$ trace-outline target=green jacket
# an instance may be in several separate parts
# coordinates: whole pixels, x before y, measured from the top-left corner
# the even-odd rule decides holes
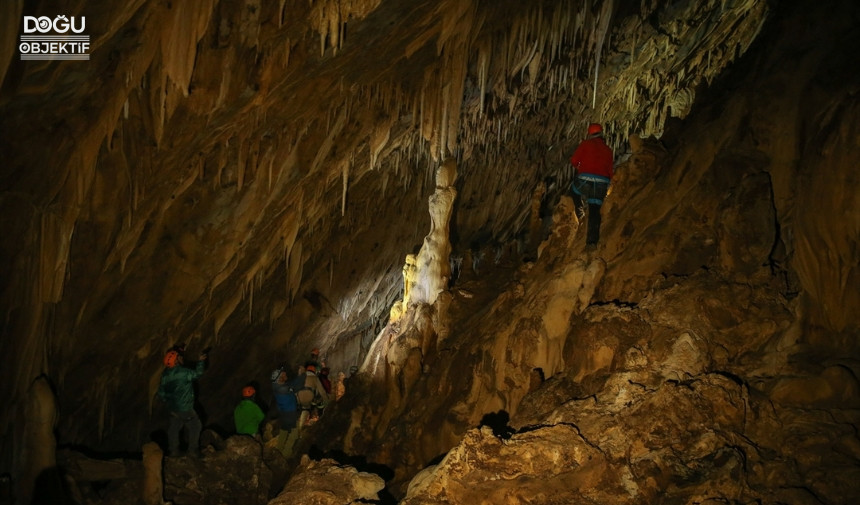
[[[237,406],[234,411],[234,419],[236,430],[238,434],[256,435],[259,429],[259,425],[264,418],[264,414],[258,405],[252,399],[243,399]]]
[[[194,398],[193,381],[200,377],[204,373],[205,362],[202,360],[197,362],[196,368],[192,369],[181,366],[176,366],[172,368],[167,368],[163,371],[157,395],[161,400],[165,402],[170,410],[176,412],[185,412],[193,410],[194,402]]]

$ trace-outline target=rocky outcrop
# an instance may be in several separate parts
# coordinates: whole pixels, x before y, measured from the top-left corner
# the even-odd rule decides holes
[[[4,338],[0,341],[3,447],[24,434],[23,410],[30,382],[43,372],[56,384],[60,442],[134,451],[161,424],[163,407],[151,400],[164,348],[183,340],[192,348],[215,347],[199,390],[210,424],[230,427],[229,391],[253,378],[265,383],[272,366],[321,346],[335,369],[366,363],[344,397],[309,431],[331,456],[343,450],[391,469],[388,492],[411,503],[517,501],[838,503],[856,499],[858,377],[858,222],[856,69],[850,65],[857,42],[857,7],[796,2],[499,2],[303,1],[177,4],[143,0],[110,6],[88,18],[95,44],[90,65],[20,63],[4,45],[2,103],[3,158],[0,224],[8,240],[2,247]],[[250,439],[232,439],[200,460],[166,460],[164,498],[191,504],[233,497],[254,504],[274,496],[287,468]],[[603,121],[621,164],[605,205],[601,245],[587,252],[565,191],[570,177],[565,159],[580,124]],[[283,498],[330,499],[316,478],[329,475],[346,501],[373,500],[380,481],[331,462],[305,463]],[[456,161],[458,178],[446,177],[432,218],[424,210],[440,160]],[[428,226],[451,240],[434,243],[403,275],[401,258],[416,251]],[[384,323],[403,286],[424,303]],[[140,498],[141,492],[118,482],[117,496]],[[3,449],[4,469],[22,455]],[[21,15],[20,2],[3,9]]]
[[[361,472],[350,466],[340,465],[334,460],[311,461],[306,456],[302,461],[300,466],[287,484],[277,497],[267,503],[271,505],[287,505],[297,503],[303,503],[323,505],[347,505],[372,502],[379,500],[378,494],[385,486],[383,479],[377,475],[365,472]]]
[[[433,190],[433,174],[443,159],[457,160],[462,208],[452,213],[453,247],[464,250],[474,243],[507,243],[525,232],[534,180],[560,176],[570,135],[595,103],[616,139],[646,123],[645,134],[658,132],[667,116],[684,114],[680,105],[696,83],[713,77],[754,39],[767,11],[765,2],[709,2],[670,8],[605,2],[601,8],[579,3],[486,5],[475,1],[410,2],[362,1],[200,2],[190,5],[143,0],[99,7],[82,0],[68,6],[85,17],[92,48],[89,62],[27,63],[16,58],[13,31],[6,30],[1,51],[3,148],[2,233],[17,240],[2,249],[3,305],[7,314],[0,368],[2,397],[20,408],[30,380],[45,372],[57,386],[63,438],[107,449],[141,447],[118,433],[147,433],[156,426],[134,414],[151,399],[122,394],[113,380],[89,378],[92,360],[109,364],[105,374],[134,390],[147,391],[163,350],[182,340],[192,348],[215,346],[210,377],[234,375],[239,382],[270,366],[317,346],[329,350],[335,369],[358,364],[399,295],[400,277],[390,269],[421,242],[428,218],[421,202]],[[234,385],[227,379],[202,384],[201,399],[227,412],[222,400]],[[25,13],[20,1],[3,8],[9,24]],[[247,363],[217,358],[248,352]],[[13,417],[0,413],[0,425],[11,427]]]
[[[858,365],[855,341],[846,338],[842,320],[832,319],[845,305],[823,309],[820,296],[840,297],[859,267],[851,248],[798,248],[797,237],[833,236],[856,245],[856,204],[835,211],[828,205],[803,210],[785,204],[804,191],[812,170],[800,160],[811,159],[818,167],[839,165],[850,150],[843,133],[856,130],[858,120],[835,111],[853,109],[843,98],[856,90],[856,78],[845,82],[827,97],[811,94],[819,110],[833,110],[826,123],[813,118],[821,143],[804,142],[799,123],[773,121],[778,109],[795,110],[795,94],[766,93],[766,89],[813,89],[821,85],[818,71],[801,84],[795,72],[774,62],[796,57],[798,47],[813,47],[797,65],[830,68],[842,59],[838,35],[825,44],[820,38],[781,38],[807,16],[822,21],[823,10],[779,18],[756,53],[716,84],[682,125],[671,126],[662,139],[633,137],[631,156],[620,165],[605,207],[604,231],[597,251],[584,250],[584,236],[565,197],[555,208],[553,229],[534,262],[517,265],[503,253],[480,265],[480,274],[466,272],[452,291],[450,335],[437,355],[425,357],[426,366],[399,416],[380,416],[371,402],[361,408],[361,421],[389,438],[362,437],[359,425],[349,429],[351,448],[402,471],[390,485],[408,503],[568,503],[587,499],[599,503],[688,502],[839,503],[856,501],[857,445]],[[854,181],[833,174],[827,193],[842,203],[858,190]],[[818,288],[808,292],[793,265],[817,264]],[[533,460],[565,461],[559,467],[532,469]],[[578,459],[577,451],[591,452],[596,471]],[[793,146],[793,161],[787,164],[785,146]],[[422,471],[407,485],[401,476]],[[502,283],[489,280],[506,272]],[[420,470],[445,455],[432,469]],[[467,430],[484,424],[494,429]]]

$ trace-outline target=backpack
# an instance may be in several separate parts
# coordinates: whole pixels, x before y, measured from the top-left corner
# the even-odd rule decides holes
[[[302,408],[306,409],[310,408],[313,404],[316,396],[315,392],[311,388],[307,387],[303,387],[296,392],[296,396],[298,403]]]
[[[312,388],[305,386],[306,379],[306,375],[300,375],[293,379],[289,384],[290,388],[295,394],[296,399],[299,406],[305,409],[310,408],[315,400],[316,394]]]

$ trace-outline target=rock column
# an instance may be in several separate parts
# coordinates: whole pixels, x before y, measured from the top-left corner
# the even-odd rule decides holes
[[[41,375],[32,383],[27,396],[23,422],[24,430],[22,440],[22,449],[19,453],[21,459],[18,492],[19,503],[31,503],[38,482],[43,494],[50,491],[47,487],[60,486],[57,475],[52,475],[56,469],[56,439],[54,433],[57,421],[57,409],[55,395],[46,377]]]
[[[440,292],[446,289],[451,273],[449,258],[451,250],[449,236],[450,220],[457,192],[454,186],[457,176],[455,159],[448,158],[436,171],[436,189],[429,199],[429,210],[431,218],[431,228],[416,259],[414,282],[410,289],[409,299],[404,301],[404,308],[408,310],[409,306],[421,303],[432,305],[436,300]]]

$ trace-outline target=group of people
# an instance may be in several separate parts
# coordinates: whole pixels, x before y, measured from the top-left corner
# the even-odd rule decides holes
[[[337,401],[345,394],[345,374],[341,371],[333,385],[329,378],[329,368],[319,360],[319,349],[313,349],[309,360],[299,367],[295,377],[289,379],[286,364],[281,365],[272,372],[271,379],[276,408],[279,430],[275,445],[285,456],[289,456],[303,426],[308,426],[317,421],[331,398]],[[199,440],[202,424],[194,408],[194,395],[193,382],[204,373],[207,353],[202,353],[193,369],[184,366],[184,345],[173,346],[165,355],[163,372],[157,395],[167,406],[170,413],[168,432],[168,456],[177,456],[179,451],[179,436],[183,427],[187,428],[189,456],[199,456]],[[266,416],[257,401],[257,388],[250,384],[242,388],[240,401],[234,410],[234,422],[236,433],[256,437]]]
[[[332,395],[336,401],[345,394],[344,373],[340,372],[333,386],[328,376],[329,369],[319,360],[319,349],[314,349],[309,360],[299,367],[297,375],[290,381],[284,364],[272,372],[271,379],[278,415],[279,431],[277,445],[285,455],[289,455],[301,428],[316,421]],[[614,153],[604,140],[602,124],[590,123],[587,129],[587,137],[578,146],[569,160],[575,169],[575,177],[571,187],[577,214],[581,220],[587,215],[586,248],[594,248],[598,241],[601,222],[600,210],[613,176]],[[184,367],[184,345],[179,345],[169,349],[164,358],[164,369],[157,395],[167,404],[170,414],[168,433],[168,450],[170,455],[178,454],[180,430],[184,427],[188,428],[189,454],[198,456],[201,422],[194,408],[193,381],[203,374],[207,357],[205,352],[200,355],[194,369]],[[236,433],[256,436],[265,415],[256,401],[257,390],[252,384],[242,388],[242,398],[234,411]]]

